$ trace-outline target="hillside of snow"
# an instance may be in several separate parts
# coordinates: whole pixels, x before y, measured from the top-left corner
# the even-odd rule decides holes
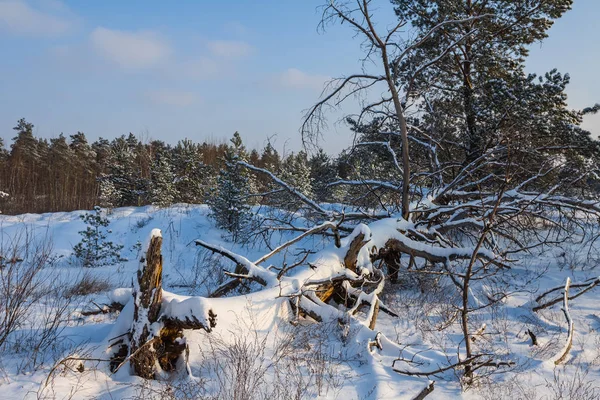
[[[43,246],[51,256],[37,278],[54,288],[28,306],[22,325],[12,332],[0,357],[0,399],[38,398],[115,399],[159,398],[254,399],[278,398],[413,399],[434,380],[435,389],[427,399],[463,398],[472,399],[524,398],[531,399],[583,399],[600,398],[600,289],[594,288],[568,303],[574,327],[574,341],[566,363],[556,366],[553,361],[567,340],[567,325],[560,303],[534,313],[535,297],[552,288],[564,285],[567,278],[577,283],[588,282],[599,275],[600,248],[593,242],[566,241],[533,252],[499,277],[498,287],[513,288],[501,305],[474,312],[473,322],[482,326],[474,346],[503,348],[511,367],[498,369],[467,390],[452,369],[429,376],[400,374],[394,369],[433,371],[457,361],[457,348],[461,340],[459,326],[441,328],[438,323],[454,310],[448,300],[451,286],[401,273],[399,282],[387,285],[381,298],[399,317],[380,312],[374,331],[354,320],[343,326],[334,317],[321,323],[296,319],[285,292],[294,290],[294,279],[317,279],[314,270],[303,265],[289,273],[290,288],[275,286],[262,289],[254,282],[225,298],[203,299],[188,296],[206,296],[226,280],[223,269],[232,271],[232,263],[195,245],[198,240],[228,249],[250,260],[258,260],[277,245],[298,235],[287,231],[269,232],[243,245],[230,242],[213,225],[206,206],[178,205],[161,210],[150,206],[117,208],[109,214],[109,240],[122,246],[121,261],[111,265],[85,269],[72,253],[86,226],[80,217],[85,211],[10,216],[0,215],[1,249],[28,245],[23,254],[33,253],[36,245]],[[174,312],[194,312],[209,304],[217,313],[217,324],[213,332],[185,331],[189,350],[189,372],[167,381],[147,381],[131,375],[125,366],[113,374],[108,368],[107,351],[110,339],[123,330],[132,307],[117,313],[92,312],[128,296],[152,229],[160,229],[163,239],[163,286]],[[301,249],[312,249],[315,271],[339,257],[330,237],[311,236],[272,257],[266,264],[277,267],[294,264]],[[374,233],[372,239],[395,220],[385,219],[359,229]],[[534,347],[528,331],[535,332],[538,344]],[[57,316],[58,321],[48,321],[47,315]],[[483,288],[493,293],[495,287]]]

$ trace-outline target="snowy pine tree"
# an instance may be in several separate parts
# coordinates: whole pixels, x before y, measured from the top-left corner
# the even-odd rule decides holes
[[[291,185],[303,194],[312,199],[313,195],[311,172],[306,153],[301,150],[297,155],[292,154],[286,158],[282,165],[281,178],[286,182]]]
[[[336,163],[332,160],[330,156],[321,149],[309,159],[310,174],[312,182],[313,191],[315,195],[316,200],[320,202],[336,202],[343,198],[343,188],[339,186],[329,186],[329,184],[339,180],[338,172]]]
[[[172,164],[175,177],[175,186],[177,193],[177,202],[181,202],[193,204],[199,204],[204,203],[207,185],[204,179],[209,177],[206,165],[202,161],[202,154],[199,145],[193,143],[191,140],[186,139],[179,142],[173,150]]]
[[[100,206],[105,208],[112,209],[118,204],[119,200],[119,193],[115,187],[112,180],[109,175],[103,174],[98,178],[99,184],[99,200]]]
[[[120,253],[124,245],[118,245],[107,239],[107,235],[112,232],[107,229],[109,221],[106,217],[102,215],[102,210],[99,206],[95,206],[93,212],[79,216],[87,225],[86,230],[78,232],[82,236],[82,240],[73,247],[74,254],[82,263],[84,267],[94,267],[113,264],[121,260]]]
[[[308,161],[306,153],[301,151],[297,154],[290,154],[283,162],[281,166],[280,178],[285,182],[309,198],[313,198],[314,196],[312,185],[311,170]],[[303,205],[297,199],[288,192],[281,192],[277,196],[281,207],[290,210],[295,210]]]
[[[245,234],[244,230],[249,224],[251,220],[250,206],[247,203],[248,196],[251,192],[251,183],[248,174],[242,167],[238,165],[238,161],[243,161],[245,153],[241,138],[237,131],[231,140],[231,144],[227,150],[224,160],[224,166],[221,170],[218,177],[216,190],[212,191],[208,202],[211,210],[211,217],[215,220],[217,227],[228,231],[236,241],[244,238]]]
[[[152,182],[150,191],[151,203],[159,207],[167,207],[173,204],[178,195],[178,192],[175,185],[175,176],[173,172],[171,163],[166,152],[161,152],[154,161],[151,168],[151,178]]]

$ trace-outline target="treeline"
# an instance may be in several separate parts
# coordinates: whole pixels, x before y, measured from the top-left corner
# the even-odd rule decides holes
[[[9,148],[0,140],[0,191],[8,193],[8,197],[0,199],[0,210],[6,214],[34,213],[91,209],[97,205],[105,207],[138,206],[150,204],[165,206],[174,203],[206,203],[216,187],[219,173],[224,166],[226,153],[233,148],[240,158],[259,167],[263,167],[282,175],[300,187],[323,200],[326,196],[326,184],[337,178],[339,163],[321,150],[310,157],[304,152],[293,153],[282,158],[269,142],[262,150],[246,150],[237,131],[229,143],[196,143],[186,139],[172,145],[155,139],[145,144],[133,134],[123,135],[110,141],[102,138],[90,143],[82,131],[69,136],[60,135],[50,140],[33,137],[33,124],[21,119],[13,129],[16,133]],[[271,191],[271,182],[265,177],[257,176],[252,182],[252,199],[248,199],[249,203],[261,202],[259,191]]]

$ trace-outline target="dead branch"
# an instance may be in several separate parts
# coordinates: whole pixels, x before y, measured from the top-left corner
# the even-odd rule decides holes
[[[278,283],[277,274],[253,263],[243,256],[236,254],[220,246],[212,245],[201,240],[195,240],[196,244],[225,257],[236,263],[236,267],[235,274],[242,275],[247,275],[255,280],[263,286],[273,285]],[[224,285],[231,289],[235,288],[238,285],[228,282],[227,283],[218,288],[217,291],[224,291]],[[215,297],[214,293],[211,297]]]
[[[96,307],[96,309],[90,310],[85,310],[81,311],[81,315],[86,316],[96,315],[103,314],[114,313],[122,311],[124,305],[116,302],[112,302],[111,304],[104,304],[101,306],[96,303],[92,301],[91,303]]]
[[[332,217],[333,213],[324,209],[315,202],[290,185],[285,182],[277,177],[272,172],[262,168],[256,167],[252,165],[242,161],[238,161],[238,165],[242,166],[253,171],[258,172],[267,176],[274,182],[280,186],[291,194],[299,199],[303,203],[307,205],[319,214],[325,217]]]
[[[337,225],[331,222],[326,222],[324,223],[309,229],[300,235],[279,246],[270,252],[254,262],[254,264],[258,265],[262,263],[274,255],[278,253],[282,250],[296,243],[306,237],[312,234],[320,232],[325,230],[330,229],[337,231]]]
[[[352,272],[357,273],[356,266],[357,268],[357,261],[359,252],[370,239],[371,238],[365,238],[365,233],[361,232],[353,238],[349,246],[344,259],[344,266]]]
[[[533,346],[537,346],[538,344],[536,335],[529,329],[528,328],[527,333],[530,337],[532,342],[531,345]]]
[[[410,376],[430,376],[439,374],[449,370],[453,369],[467,365],[471,365],[473,361],[474,361],[486,355],[480,354],[465,359],[456,363],[449,365],[445,367],[438,368],[437,370],[429,371],[411,371],[399,370],[392,367],[395,372],[405,375]]]
[[[597,278],[581,284],[574,284],[569,287],[584,287],[586,288],[576,293],[575,295],[569,296],[568,300],[573,300],[589,291],[600,284],[600,278]],[[536,312],[542,309],[544,309],[558,303],[562,300],[564,301],[564,296],[560,296],[540,305],[533,308],[532,310]],[[539,301],[545,296],[550,293],[554,292],[557,288],[554,288],[539,296],[535,301]]]
[[[403,253],[418,257],[423,258],[433,263],[439,263],[446,264],[450,261],[461,259],[470,259],[473,255],[474,250],[465,248],[442,248],[426,245],[405,237],[403,240],[393,239],[389,239],[386,243],[385,247],[389,250],[397,254]],[[498,261],[490,252],[483,250],[476,251],[475,257],[483,259],[504,268],[508,268],[508,266]]]
[[[585,281],[586,282],[575,284],[577,283],[572,283],[569,288],[574,288],[587,287],[591,285],[595,286],[599,284],[600,284],[600,278],[592,278]],[[563,290],[565,285],[561,285],[550,289],[538,296],[535,300],[535,301],[539,303],[541,299],[548,295],[549,294],[559,290]],[[562,300],[562,295],[561,298]]]
[[[428,395],[434,391],[434,387],[435,381],[430,381],[426,387],[418,394],[412,399],[415,400],[421,400],[425,399]]]
[[[554,362],[555,365],[558,365],[564,361],[568,355],[571,349],[572,345],[574,329],[574,324],[570,314],[568,304],[569,296],[568,294],[571,281],[570,278],[567,278],[564,289],[563,303],[563,307],[562,309],[566,318],[568,327],[568,335],[566,344],[557,357]]]

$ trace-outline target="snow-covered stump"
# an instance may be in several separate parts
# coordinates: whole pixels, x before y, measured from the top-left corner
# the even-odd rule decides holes
[[[171,354],[166,354],[166,349],[159,344],[160,336],[156,336],[156,328],[151,325],[157,322],[160,312],[162,296],[162,257],[161,253],[162,237],[159,232],[153,231],[147,251],[144,265],[138,272],[137,278],[138,282],[134,287],[134,313],[130,337],[130,361],[132,369],[136,375],[148,379],[155,379],[156,366],[162,357],[161,369],[165,370],[174,369],[172,361],[174,355],[176,360],[185,349],[185,342],[175,344],[169,348]]]
[[[137,275],[137,281],[133,289],[133,317],[127,340],[122,339],[114,344],[120,346],[113,354],[111,362],[113,373],[128,361],[134,374],[146,379],[157,379],[164,373],[174,372],[179,362],[187,353],[188,348],[183,333],[183,329],[203,329],[209,333],[216,324],[216,316],[211,308],[207,310],[205,315],[204,309],[197,310],[192,306],[202,303],[205,299],[193,298],[182,301],[171,299],[172,294],[164,293],[167,298],[163,300],[162,279],[163,262],[161,252],[162,238],[160,230],[156,229],[152,232],[146,256],[140,260],[142,264]],[[203,315],[195,315],[196,311]]]

